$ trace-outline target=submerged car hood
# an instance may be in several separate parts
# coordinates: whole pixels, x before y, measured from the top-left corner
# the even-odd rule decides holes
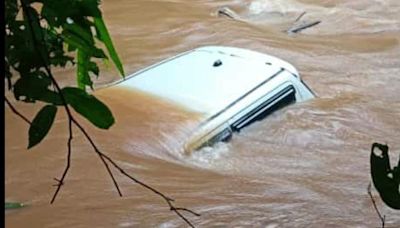
[[[196,49],[171,58],[137,72],[118,84],[117,86],[128,87],[143,91],[177,103],[190,110],[202,113],[209,116],[220,111],[256,86],[283,69],[283,68],[298,77],[298,73],[290,64],[275,57],[243,49],[228,47],[216,47],[210,46]]]

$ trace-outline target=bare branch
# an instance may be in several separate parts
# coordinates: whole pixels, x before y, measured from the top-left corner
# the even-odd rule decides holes
[[[73,137],[72,125],[72,121],[70,118],[68,122],[69,132],[69,136],[67,144],[68,151],[67,154],[67,163],[61,178],[59,180],[55,178],[56,181],[58,182],[56,191],[55,192],[50,203],[53,204],[61,188],[61,187],[64,183],[64,179],[65,179],[70,167],[71,159],[72,145],[71,145]]]
[[[172,206],[171,206],[171,210],[173,211],[181,218],[191,227],[194,228],[194,225],[184,216],[175,208]],[[168,204],[172,205],[170,203]]]
[[[372,202],[376,212],[380,219],[382,223],[382,228],[386,227],[385,226],[385,215],[382,216],[382,215],[378,209],[375,201],[371,192],[371,184],[370,182],[367,188],[368,193]]]
[[[188,212],[196,216],[201,216],[201,215],[193,211],[186,208],[175,208],[176,210],[180,210]]]
[[[113,181],[114,185],[118,192],[119,196],[123,197],[122,196],[122,193],[117,182],[112,173],[106,161],[105,160],[103,155],[98,148],[94,142],[84,128],[73,118],[72,119],[73,123],[76,125],[85,136],[93,148],[95,152],[96,152],[106,168],[106,169]]]
[[[23,115],[17,110],[16,109],[11,103],[5,95],[5,101],[10,108],[13,112],[15,114],[18,116],[30,125],[31,123],[31,121],[30,121]]]
[[[76,125],[81,131],[92,146],[95,151],[100,157],[105,164],[107,164],[104,160],[104,159],[111,163],[115,168],[119,170],[122,174],[143,187],[144,187],[163,198],[169,206],[171,211],[173,211],[186,222],[189,226],[194,227],[186,217],[182,215],[179,211],[184,211],[192,213],[193,215],[200,216],[200,214],[194,212],[188,209],[184,208],[178,208],[174,206],[172,202],[175,200],[165,195],[156,189],[148,185],[127,173],[124,169],[117,164],[116,165],[115,161],[105,154],[100,151],[90,136],[86,131],[79,123],[75,122]],[[119,190],[118,186],[116,182],[114,182],[118,190]]]

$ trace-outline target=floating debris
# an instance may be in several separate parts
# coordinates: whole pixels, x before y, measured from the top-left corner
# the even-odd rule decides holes
[[[23,204],[24,203],[12,202],[5,202],[5,210],[10,209],[17,209],[27,206]]]

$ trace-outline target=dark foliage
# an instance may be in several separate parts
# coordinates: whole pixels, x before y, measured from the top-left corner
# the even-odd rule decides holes
[[[371,174],[374,185],[378,192],[379,192],[380,196],[387,206],[399,210],[400,208],[400,194],[399,190],[400,182],[400,158],[397,166],[392,169],[390,165],[390,159],[388,154],[389,150],[389,146],[377,143],[373,143],[372,145],[370,158]],[[380,152],[377,155],[375,149],[379,149]]]
[[[93,88],[92,76],[99,77],[99,68],[93,59],[111,59],[114,63],[121,75],[124,75],[122,64],[116,52],[99,9],[99,1],[95,0],[5,0],[5,8],[5,77],[8,87],[13,93],[17,100],[31,103],[42,102],[47,108],[38,113],[35,120],[48,121],[39,123],[47,126],[38,126],[34,120],[28,135],[30,139],[28,148],[35,146],[45,137],[53,122],[49,120],[54,118],[58,106],[63,105],[63,100],[60,93],[64,93],[66,103],[96,126],[103,129],[108,129],[114,122],[114,118],[107,106],[86,91],[87,87]],[[76,76],[77,88],[63,88],[59,91],[55,88],[53,80],[49,74],[49,70],[53,67],[66,67],[68,64],[77,65],[77,72]],[[98,46],[101,42],[104,50]],[[107,49],[108,55],[104,54]]]

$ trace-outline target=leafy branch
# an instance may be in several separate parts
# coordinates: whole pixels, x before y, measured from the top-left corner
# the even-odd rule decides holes
[[[374,186],[379,193],[380,197],[385,204],[389,207],[396,210],[400,210],[400,159],[399,157],[398,165],[392,168],[391,169],[389,154],[389,149],[388,145],[381,144],[376,142],[371,145],[370,159],[370,163],[371,175]],[[378,209],[375,201],[372,195],[371,190],[371,184],[369,184],[367,190],[372,202],[376,212],[380,219],[382,224],[382,228],[386,227],[385,226],[385,215],[382,216],[381,212]]]
[[[64,183],[70,168],[71,162],[73,131],[73,126],[77,127],[84,135],[103,164],[120,196],[123,194],[110,168],[113,167],[126,177],[164,199],[172,211],[190,226],[195,227],[181,212],[186,212],[196,216],[201,215],[189,209],[174,206],[173,199],[129,174],[110,157],[101,151],[84,128],[75,118],[70,107],[97,127],[106,130],[114,124],[114,118],[108,107],[95,97],[86,92],[86,86],[92,87],[93,83],[90,74],[99,75],[99,70],[95,62],[91,61],[92,58],[104,59],[108,58],[101,48],[96,47],[95,37],[104,44],[111,59],[120,73],[124,75],[122,64],[113,45],[100,11],[98,7],[98,0],[61,0],[57,1],[47,0],[6,0],[6,26],[5,30],[6,38],[5,74],[9,90],[12,90],[16,99],[25,102],[33,103],[40,101],[46,104],[37,114],[31,122],[13,107],[10,101],[5,97],[6,102],[14,113],[30,125],[29,132],[29,142],[28,149],[33,147],[43,140],[52,126],[59,106],[63,107],[68,117],[68,127],[69,135],[67,143],[68,148],[65,167],[61,177],[57,180],[56,189],[50,203],[54,203]],[[72,87],[61,88],[51,70],[51,66],[60,66],[65,67],[68,62],[75,63],[73,58],[65,54],[64,43],[68,45],[68,52],[76,52],[77,65],[77,82],[78,88]],[[40,14],[31,6],[35,3],[43,4]],[[13,83],[11,71],[19,72],[19,78]],[[17,14],[22,9],[23,20],[17,20]]]
[[[373,143],[371,149],[370,159],[371,175],[375,188],[377,189],[381,197],[385,204],[393,209],[400,210],[400,161],[399,157],[398,165],[392,168],[391,169],[389,154],[389,146],[378,143]],[[378,149],[378,152],[375,150]]]

